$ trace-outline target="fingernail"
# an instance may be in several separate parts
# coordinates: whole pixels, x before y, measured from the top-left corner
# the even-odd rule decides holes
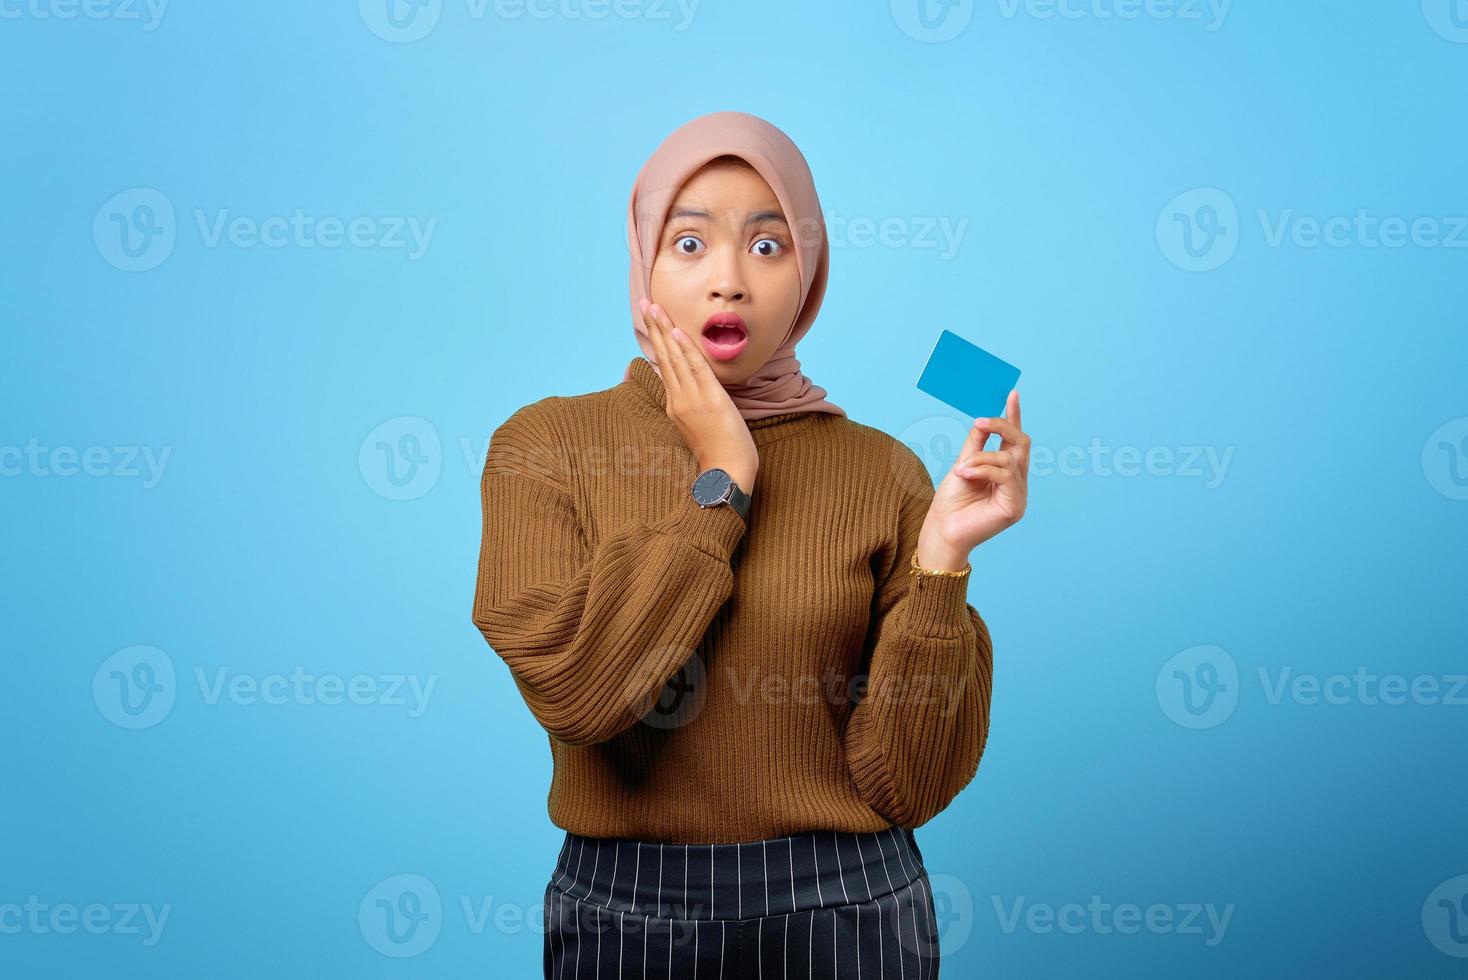
[[[977,427],[983,427],[988,425],[989,419],[987,418],[976,418],[974,424]]]

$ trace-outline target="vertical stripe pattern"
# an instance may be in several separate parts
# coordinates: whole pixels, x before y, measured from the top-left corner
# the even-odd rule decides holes
[[[858,833],[819,831],[745,843],[688,845],[583,836],[568,831],[545,893],[544,976],[561,980],[632,977],[653,980],[830,978],[925,980],[938,977],[939,957],[937,922],[925,868],[912,831],[894,826],[881,831]]]

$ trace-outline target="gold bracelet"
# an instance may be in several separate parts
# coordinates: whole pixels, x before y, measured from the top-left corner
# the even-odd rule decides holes
[[[963,577],[971,571],[971,563],[967,562],[961,570],[943,570],[927,569],[919,564],[917,556],[917,548],[915,547],[910,559],[910,574],[923,574],[935,576],[954,577]]]

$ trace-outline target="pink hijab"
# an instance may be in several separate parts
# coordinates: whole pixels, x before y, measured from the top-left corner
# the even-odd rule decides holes
[[[798,148],[784,132],[759,117],[738,111],[720,111],[697,117],[672,132],[645,163],[634,183],[628,207],[627,238],[631,256],[630,285],[632,316],[638,344],[657,374],[663,376],[639,308],[640,299],[650,296],[651,271],[666,217],[682,184],[708,161],[723,155],[737,155],[755,169],[774,192],[792,230],[801,285],[799,310],[785,339],[760,369],[743,383],[723,386],[746,421],[782,413],[812,411],[845,416],[847,412],[825,399],[826,391],[802,374],[794,346],[810,329],[823,299],[828,276],[829,246],[823,215],[808,164]],[[630,363],[623,381],[632,377]]]

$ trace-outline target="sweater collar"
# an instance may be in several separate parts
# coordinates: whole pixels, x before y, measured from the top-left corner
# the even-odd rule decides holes
[[[629,369],[631,377],[615,387],[631,410],[641,418],[678,436],[678,430],[666,413],[666,390],[661,378],[648,359],[639,356],[632,359]],[[806,411],[799,411],[773,415],[745,421],[755,445],[760,446],[800,433],[819,423],[823,417],[836,418],[825,413]]]

